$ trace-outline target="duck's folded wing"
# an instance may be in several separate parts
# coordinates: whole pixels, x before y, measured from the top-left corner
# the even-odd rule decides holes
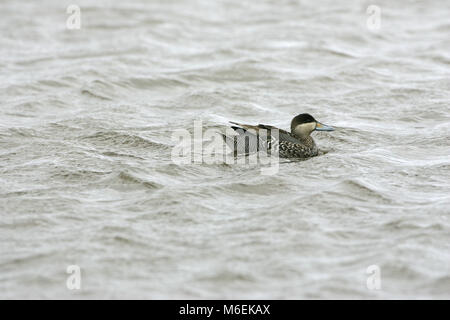
[[[293,143],[299,143],[299,140],[289,132],[270,125],[258,124],[258,128],[267,130],[270,134],[272,137],[276,137],[277,140],[282,141],[289,141]],[[278,133],[275,133],[274,130],[278,130]]]
[[[280,129],[274,126],[262,124],[258,124],[257,126],[250,125],[237,123],[235,122],[229,122],[235,124],[243,128],[248,129],[254,130],[259,134],[260,130],[262,129],[267,130],[265,134],[261,134],[261,136],[266,136],[270,135],[271,136],[271,140],[275,139],[281,141],[288,141],[294,143],[299,143],[299,140],[289,132],[286,131],[282,129]],[[275,132],[275,130],[278,130],[278,133]]]
[[[290,133],[284,130],[278,128],[274,126],[261,124],[255,125],[242,124],[240,123],[230,121],[230,123],[234,124],[242,128],[249,130],[254,130],[257,134],[262,130],[272,131],[273,130],[277,130],[282,134],[290,135]]]
[[[247,154],[265,150],[267,149],[267,142],[259,136],[258,131],[249,130],[250,129],[240,127],[232,126],[232,128],[239,134],[231,136],[222,135],[223,139],[232,150],[236,154]]]

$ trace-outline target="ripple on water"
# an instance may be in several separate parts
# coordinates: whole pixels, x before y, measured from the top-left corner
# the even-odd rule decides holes
[[[99,131],[91,135],[81,137],[81,140],[88,142],[93,145],[97,146],[126,147],[141,148],[147,150],[155,150],[159,149],[168,150],[170,147],[164,144],[152,141],[148,139],[135,134],[131,134],[126,132],[108,131]]]
[[[134,190],[130,187],[136,186],[134,187],[141,187],[150,190],[156,190],[162,188],[162,185],[152,181],[141,178],[134,174],[129,172],[123,171],[118,172],[113,172],[104,178],[99,180],[98,184],[104,187],[108,187],[117,188],[125,191],[129,187],[130,192]]]

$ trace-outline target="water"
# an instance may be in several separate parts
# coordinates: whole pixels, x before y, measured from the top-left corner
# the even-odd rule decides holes
[[[450,6],[444,1],[241,1],[81,1],[81,30],[69,30],[66,26],[68,3],[54,0],[10,2],[0,2],[0,239],[0,298],[184,298],[347,299],[450,298],[450,107]],[[196,164],[176,165],[171,158],[174,131],[181,128],[193,132],[194,121],[202,121],[204,129],[225,130],[228,120],[272,124],[288,130],[291,118],[303,111],[338,129],[331,133],[313,133],[323,155],[304,161],[282,161],[276,175],[262,175],[258,165]],[[81,290],[69,290],[66,285],[68,265],[81,267]],[[374,3],[382,10],[379,31],[367,27],[367,8]]]

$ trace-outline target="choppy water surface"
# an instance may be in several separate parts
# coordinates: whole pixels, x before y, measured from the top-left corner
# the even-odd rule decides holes
[[[0,251],[0,298],[347,298],[450,298],[450,112],[450,7],[442,1],[160,1],[76,1],[81,9],[81,30],[66,30],[67,3],[59,1],[11,1],[0,2]],[[261,175],[259,166],[215,164],[176,165],[171,159],[175,129],[193,130],[194,120],[202,121],[205,129],[225,130],[228,120],[276,125],[287,129],[293,116],[306,111],[338,131],[313,134],[324,155],[305,161],[284,161],[274,176]],[[79,292],[66,289],[66,267],[77,264],[82,270],[82,287]],[[373,3],[381,8],[381,30],[372,33],[367,27],[367,7]],[[366,269],[374,264],[381,269],[381,290],[368,290]]]

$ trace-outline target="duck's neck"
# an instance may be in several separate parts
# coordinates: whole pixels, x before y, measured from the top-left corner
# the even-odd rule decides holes
[[[295,137],[301,141],[306,146],[310,148],[314,148],[316,146],[313,138],[309,135],[298,135],[294,134]]]

